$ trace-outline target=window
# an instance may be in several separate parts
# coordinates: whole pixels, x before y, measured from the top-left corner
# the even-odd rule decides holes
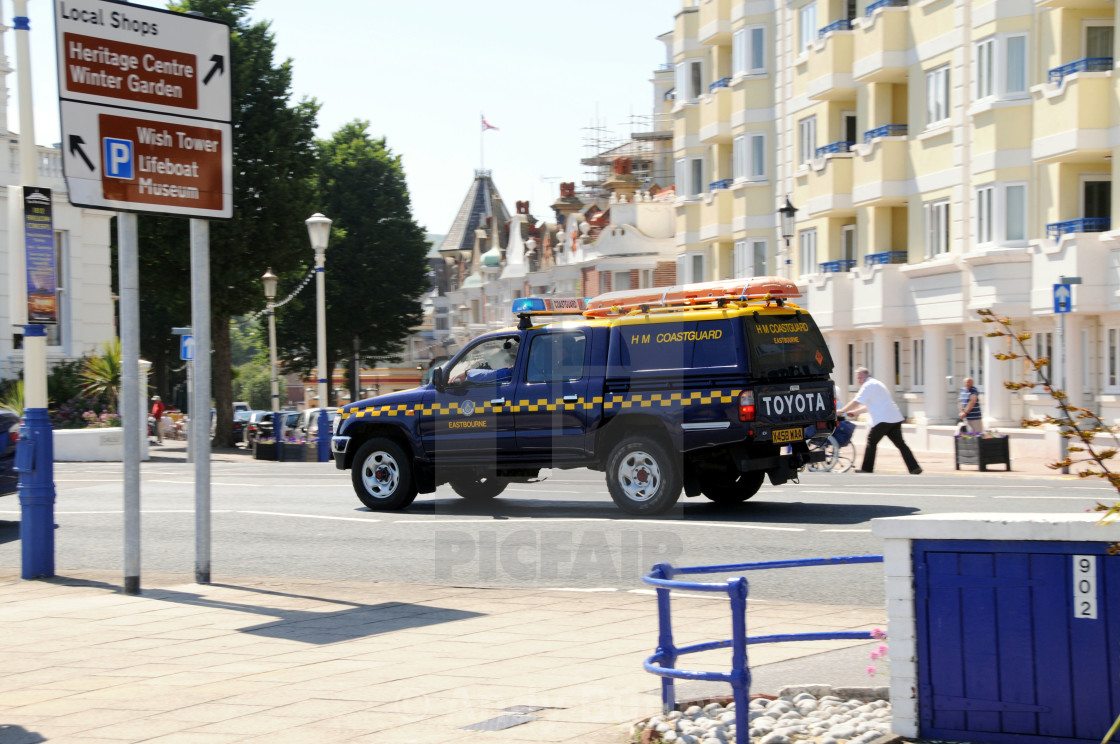
[[[805,230],[799,232],[800,268],[801,275],[813,274],[817,272],[817,230],[813,228]]]
[[[530,383],[574,381],[583,377],[586,351],[587,347],[586,336],[582,333],[572,333],[553,333],[539,335],[532,340],[527,361],[526,381]]]
[[[446,378],[450,384],[491,384],[510,381],[517,357],[520,339],[516,336],[487,339],[473,346],[458,359],[448,373]]]
[[[976,237],[978,245],[995,242],[1006,243],[1026,240],[1027,235],[1026,194],[1026,184],[1020,183],[986,185],[977,189],[977,208]]]
[[[1107,218],[1111,216],[1111,179],[1105,175],[1091,175],[1089,176],[1082,176],[1081,213],[1082,218]]]
[[[975,386],[983,392],[986,355],[984,347],[984,336],[968,336],[967,343],[966,376],[973,378]]]
[[[748,175],[751,179],[764,179],[766,175],[765,164],[765,134],[754,134],[749,137],[750,145],[750,165],[747,171]]]
[[[914,339],[912,342],[912,388],[917,389],[924,388],[925,384],[924,372],[925,356],[924,339]]]
[[[949,252],[950,230],[950,217],[949,200],[945,199],[927,203],[925,207],[926,233],[926,246],[925,257],[930,258]]]
[[[855,368],[855,345],[850,342],[847,346],[848,368],[847,386],[850,388],[855,385],[855,376],[854,372]]]
[[[691,262],[690,281],[695,282],[701,282],[705,280],[705,263],[703,254],[695,254],[691,256]]]
[[[54,231],[54,251],[55,281],[57,304],[57,324],[46,326],[48,347],[58,347],[64,349],[69,346],[70,323],[69,278],[69,234],[65,231]]]
[[[874,346],[874,342],[863,342],[863,366],[871,371],[872,376],[874,376],[876,368],[875,363]]]
[[[842,227],[841,236],[842,259],[852,261],[856,260],[856,225],[847,225]]]
[[[948,64],[926,72],[926,106],[927,110],[926,121],[927,128],[948,122],[950,114],[949,108],[950,98],[950,69]]]
[[[799,11],[799,23],[798,54],[805,53],[808,49],[810,43],[817,38],[818,33],[817,12],[817,8],[815,0],[801,7]]]
[[[745,136],[739,136],[734,138],[733,143],[733,164],[732,175],[735,180],[746,178],[747,168],[747,149]]]
[[[976,99],[982,99],[996,97],[1005,98],[1027,94],[1027,35],[1018,34],[991,37],[977,43],[976,66]]]
[[[945,350],[946,354],[945,358],[946,362],[945,374],[948,381],[948,388],[953,389],[954,365],[954,339],[951,337],[946,339]]]
[[[690,181],[689,196],[698,196],[706,190],[704,180],[704,163],[703,158],[691,158],[689,164]]]
[[[894,386],[897,388],[901,386],[901,341],[893,341],[893,351],[894,373],[893,377],[894,381]]]
[[[705,280],[705,253],[685,253],[678,256],[677,273],[677,284],[700,282]]]
[[[641,269],[639,272],[639,288],[650,288],[654,286],[654,269]]]
[[[1038,368],[1036,375],[1036,381],[1042,383],[1045,379],[1053,382],[1052,364],[1053,336],[1053,332],[1039,332],[1034,334],[1035,346],[1035,360],[1038,362],[1045,360],[1045,364]]]
[[[620,271],[618,272],[613,272],[612,279],[612,291],[631,290],[631,280],[629,271]]]
[[[732,260],[732,278],[738,279],[766,275],[767,241],[759,239],[752,239],[743,241],[737,241],[734,245]]]
[[[1010,184],[1004,187],[1004,218],[1003,223],[1005,241],[1023,241],[1027,239],[1026,210],[1026,184]]]
[[[689,60],[676,64],[676,90],[682,101],[689,102],[695,102],[705,91],[703,84],[703,62],[699,60]]]
[[[995,188],[989,185],[977,189],[977,243],[984,244],[992,242],[994,233],[992,227],[994,196]]]
[[[1113,47],[1114,27],[1110,22],[1106,21],[1091,20],[1086,22],[1085,31],[1085,57],[1113,57]]]
[[[769,274],[767,267],[768,261],[767,240],[751,240],[753,263],[753,271],[755,276],[765,276]]]
[[[764,26],[755,26],[741,29],[735,32],[732,38],[732,49],[733,75],[750,74],[756,74],[765,72],[764,39]]]
[[[808,162],[815,158],[816,144],[816,116],[811,116],[799,121],[798,125],[799,131],[799,158],[798,162],[803,164]]]
[[[1109,328],[1107,332],[1107,343],[1108,347],[1107,354],[1107,387],[1112,388],[1116,388],[1120,383],[1120,329],[1116,328]]]
[[[752,134],[736,137],[733,142],[733,176],[736,180],[740,179],[761,180],[765,178],[765,134]]]

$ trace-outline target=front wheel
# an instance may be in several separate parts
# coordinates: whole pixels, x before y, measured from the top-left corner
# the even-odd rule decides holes
[[[352,483],[359,500],[369,509],[377,511],[402,509],[411,504],[417,496],[417,487],[411,462],[402,447],[390,439],[374,438],[363,444],[356,453],[352,470]]]
[[[468,473],[449,478],[449,483],[452,489],[460,496],[469,501],[487,501],[493,499],[503,492],[509,483],[507,479],[491,475],[480,475]]]
[[[664,445],[652,437],[639,435],[626,438],[614,447],[608,459],[606,473],[608,489],[614,502],[625,512],[638,516],[657,515],[667,511],[678,501],[682,488],[682,475],[678,462],[672,458]]]
[[[735,471],[729,473],[721,473],[717,475],[707,474],[701,479],[701,490],[704,496],[716,504],[727,506],[741,503],[753,497],[760,489],[765,479],[765,471],[752,471],[742,474]]]

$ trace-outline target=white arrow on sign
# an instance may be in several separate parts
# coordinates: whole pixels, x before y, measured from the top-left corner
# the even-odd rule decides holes
[[[1055,291],[1055,295],[1061,305],[1065,305],[1069,303],[1071,292],[1067,285],[1060,285]]]

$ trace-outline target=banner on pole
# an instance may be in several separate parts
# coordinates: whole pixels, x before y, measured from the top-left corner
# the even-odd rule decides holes
[[[23,189],[28,316],[29,324],[54,325],[58,323],[57,273],[57,257],[53,223],[51,189],[25,186]]]

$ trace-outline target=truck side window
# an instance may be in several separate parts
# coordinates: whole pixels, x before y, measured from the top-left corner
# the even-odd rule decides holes
[[[530,349],[526,381],[532,383],[566,381],[580,380],[584,373],[584,363],[587,340],[583,333],[552,333],[539,335],[533,339]]]
[[[452,385],[494,383],[509,381],[512,377],[512,372],[516,362],[520,339],[515,337],[488,339],[469,349],[455,364],[448,373],[447,382]]]

